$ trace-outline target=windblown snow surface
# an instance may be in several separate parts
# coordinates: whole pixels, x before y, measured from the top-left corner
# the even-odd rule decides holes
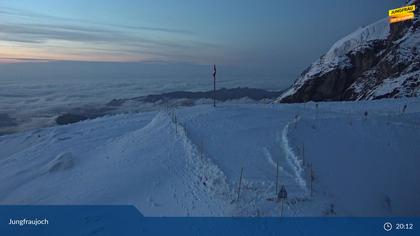
[[[279,188],[283,184],[288,192],[288,198],[284,203],[283,216],[373,216],[420,215],[420,144],[420,98],[406,99],[340,103],[272,104],[223,104],[216,108],[206,105],[149,112],[109,116],[65,126],[47,128],[0,137],[0,204],[134,204],[145,216],[280,216],[281,204],[276,201],[276,167],[279,163]],[[243,172],[241,191],[238,199],[238,186],[241,168]],[[313,173],[313,182],[310,177],[311,168]]]

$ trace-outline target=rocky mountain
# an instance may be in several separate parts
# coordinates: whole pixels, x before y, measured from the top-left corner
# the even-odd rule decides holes
[[[314,101],[370,100],[375,99],[405,97],[420,95],[420,21],[418,17],[420,1],[416,0],[408,4],[416,4],[415,19],[397,23],[390,24],[387,18],[383,19],[365,27],[359,29],[335,43],[328,52],[306,69],[289,89],[279,97],[278,102],[291,103]]]

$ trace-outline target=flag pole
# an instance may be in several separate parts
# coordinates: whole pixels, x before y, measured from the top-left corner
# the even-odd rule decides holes
[[[213,80],[214,84],[213,97],[213,106],[216,107],[216,65],[214,65],[213,68]]]

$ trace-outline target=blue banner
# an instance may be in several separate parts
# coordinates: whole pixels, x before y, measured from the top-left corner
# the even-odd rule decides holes
[[[135,207],[129,206],[0,206],[0,235],[43,235],[57,235],[61,236],[72,235],[144,235],[148,236],[169,235],[195,236],[226,235],[232,236],[237,235],[249,236],[254,235],[260,236],[271,235],[275,236],[280,235],[376,235],[420,235],[420,231],[416,228],[420,226],[420,218],[415,217],[409,218],[343,218],[339,217],[315,218],[298,217],[294,218],[253,218],[205,217],[144,217]]]
[[[0,235],[30,235],[38,236],[51,235],[55,236],[80,235],[133,235],[136,231],[141,220],[142,216],[138,210],[132,206],[0,206]],[[37,219],[39,224],[35,225]]]

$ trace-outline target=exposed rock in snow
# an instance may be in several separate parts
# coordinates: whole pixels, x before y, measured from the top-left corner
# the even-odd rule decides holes
[[[399,23],[389,24],[387,19],[383,19],[363,28],[359,29],[335,43],[328,52],[304,71],[291,88],[281,95],[277,101],[287,103],[313,101],[331,101],[350,100],[373,99],[412,96],[419,94],[420,82],[419,72],[420,68],[420,21],[418,16],[413,20]],[[418,9],[415,14],[418,15]],[[418,2],[414,3],[419,6]]]

